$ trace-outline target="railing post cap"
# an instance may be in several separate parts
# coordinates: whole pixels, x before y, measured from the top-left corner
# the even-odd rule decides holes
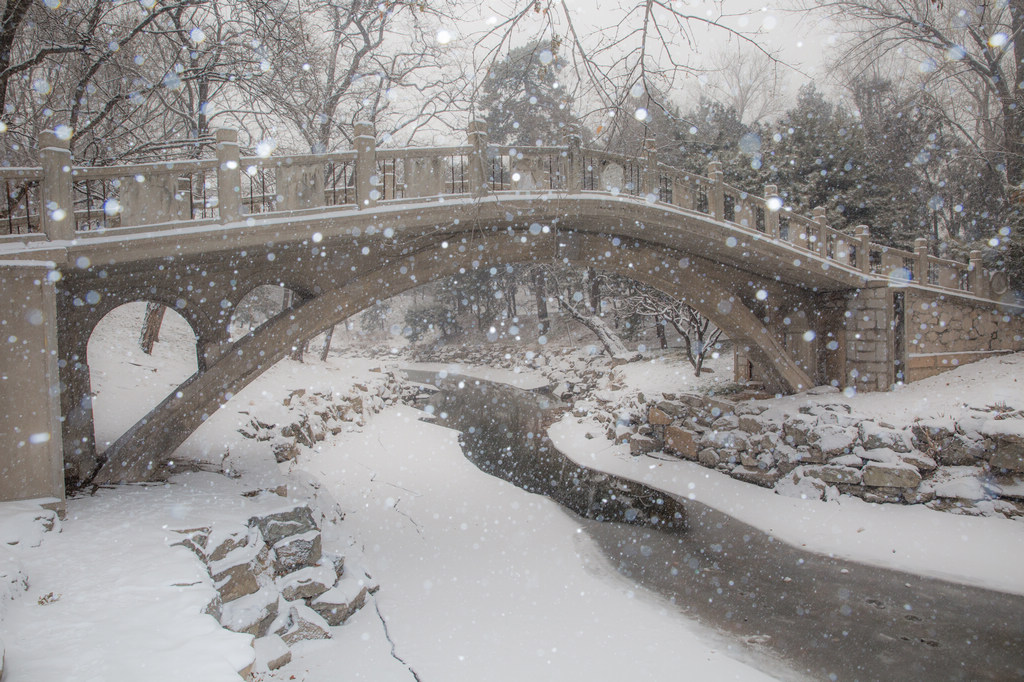
[[[778,190],[777,186],[773,184],[766,184],[765,187],[765,197],[772,197],[777,196]]]
[[[54,131],[50,130],[45,130],[40,132],[38,140],[38,145],[40,149],[45,148],[57,148],[65,150],[69,149],[69,140],[58,137]]]
[[[920,248],[925,247],[927,249],[928,239],[924,237],[919,237],[914,240],[915,248]]]
[[[366,136],[374,137],[374,125],[372,121],[361,120],[354,123],[354,132],[357,137]]]
[[[479,119],[470,119],[467,129],[469,133],[478,133],[487,134],[487,125],[486,121]]]
[[[238,130],[231,128],[217,128],[215,131],[215,139],[217,143],[237,143],[238,139]]]
[[[856,228],[856,234],[859,236],[870,236],[871,231],[869,225],[857,225]]]
[[[982,260],[982,252],[979,250],[971,250],[969,256],[972,261],[978,260]]]
[[[827,210],[824,206],[817,206],[813,208],[813,213],[816,217],[825,215]]]

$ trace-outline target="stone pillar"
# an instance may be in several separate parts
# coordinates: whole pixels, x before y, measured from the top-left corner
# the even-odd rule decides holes
[[[892,300],[887,284],[883,282],[872,282],[857,290],[847,302],[845,317],[846,361],[845,386],[855,386],[858,391],[875,391],[888,390],[894,381],[893,322]]]
[[[0,319],[4,320],[4,351],[0,356],[0,501],[55,497],[63,507],[64,481],[57,348],[57,322],[55,286],[49,277],[50,267],[36,263],[5,261],[0,263],[0,282],[4,295],[0,300]]]
[[[983,275],[982,252],[978,250],[971,250],[969,258],[968,281],[969,291],[975,295],[981,297],[987,297],[988,293]]]
[[[468,140],[471,147],[468,163],[470,190],[473,197],[482,197],[487,195],[489,190],[488,183],[488,175],[487,143],[488,137],[486,122],[478,120],[471,120],[468,126]]]
[[[235,221],[240,218],[240,155],[236,129],[219,128],[215,132],[216,139],[218,198],[218,207],[219,217],[222,224]]]
[[[73,205],[72,162],[68,141],[59,139],[53,131],[45,131],[40,134],[38,142],[40,161],[43,175],[40,183],[41,213],[42,230],[49,240],[68,240],[74,238],[75,228],[75,221]]]
[[[656,197],[656,200],[660,200],[659,181],[660,174],[658,164],[658,154],[654,139],[648,136],[644,142],[644,162],[643,183],[642,192],[645,197],[652,194]]]
[[[866,225],[858,225],[856,228],[856,235],[859,240],[858,247],[858,266],[861,271],[866,274],[870,274],[871,270],[870,261],[870,252],[871,248],[870,241],[870,227]]]
[[[713,218],[720,221],[724,221],[724,193],[722,165],[720,161],[711,161],[708,166],[708,176],[711,181],[709,189],[709,210]]]
[[[778,211],[781,206],[781,201],[778,195],[778,189],[776,185],[769,184],[765,186],[765,227],[766,233],[769,237],[777,239],[779,236],[779,216]]]
[[[377,174],[376,141],[372,122],[362,121],[355,123],[354,128],[355,135],[354,142],[356,153],[356,204],[359,209],[374,207],[381,195],[377,187],[379,180]]]
[[[814,222],[816,223],[818,232],[816,248],[817,254],[823,258],[827,258],[827,233],[828,227],[827,222],[826,207],[818,206],[813,209]]]
[[[567,146],[566,169],[566,188],[569,193],[577,193],[583,190],[583,168],[582,137],[578,125],[574,123],[569,126],[565,141]]]
[[[914,279],[921,284],[928,284],[928,263],[929,251],[927,238],[920,237],[915,239],[915,252],[916,254]]]

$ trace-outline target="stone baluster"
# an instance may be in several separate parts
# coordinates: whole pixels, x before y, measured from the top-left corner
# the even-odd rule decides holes
[[[969,291],[977,296],[984,297],[988,295],[986,289],[983,275],[982,254],[981,250],[972,250],[969,257],[968,280],[968,285]]]
[[[778,189],[776,185],[770,184],[765,186],[764,198],[765,196],[765,231],[768,236],[775,239],[779,238],[779,215],[778,211],[781,206],[781,201],[778,195]]]
[[[488,138],[486,122],[478,120],[471,120],[468,127],[468,139],[471,149],[468,161],[470,190],[473,197],[482,197],[488,195],[488,175],[487,142]]]
[[[654,195],[656,201],[660,199],[660,190],[658,159],[658,154],[654,139],[648,136],[644,142],[644,162],[642,195],[647,196]]]
[[[218,205],[218,212],[221,223],[226,223],[238,220],[241,214],[240,205],[241,184],[240,177],[240,156],[237,130],[219,127],[215,132],[217,161]]]
[[[928,284],[928,263],[929,251],[927,238],[920,237],[915,239],[915,252],[916,254],[914,279],[922,284]]]
[[[870,237],[870,227],[866,225],[858,225],[856,228],[856,235],[859,239],[858,250],[858,264],[859,268],[863,273],[867,274],[871,272],[870,257],[871,248]]]
[[[75,221],[73,202],[72,161],[68,141],[59,139],[53,131],[43,131],[38,139],[40,161],[42,168],[42,179],[40,183],[41,215],[42,230],[48,239],[53,240],[74,239]]]
[[[356,165],[355,172],[357,209],[374,207],[381,195],[377,187],[379,180],[377,176],[376,143],[373,122],[361,121],[354,124],[354,143],[356,154]]]
[[[723,178],[722,165],[720,161],[711,161],[708,166],[708,176],[711,182],[709,189],[709,210],[713,218],[720,221],[724,220],[724,183]]]
[[[826,208],[822,206],[818,206],[813,209],[813,219],[817,226],[817,240],[816,249],[819,256],[823,258],[827,258],[827,236],[828,226],[827,221]]]
[[[565,161],[566,173],[566,188],[569,193],[577,193],[582,191],[583,185],[582,167],[583,163],[582,144],[582,137],[578,125],[574,123],[569,126],[565,140],[567,148],[567,156]]]

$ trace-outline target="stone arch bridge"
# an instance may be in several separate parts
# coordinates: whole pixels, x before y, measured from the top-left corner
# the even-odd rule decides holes
[[[297,344],[382,299],[431,281],[467,270],[524,262],[574,262],[634,278],[691,304],[721,327],[737,346],[736,379],[757,379],[783,393],[825,384],[877,391],[990,355],[1024,348],[1023,308],[1008,294],[1005,274],[985,271],[976,252],[967,264],[934,258],[920,239],[913,253],[874,244],[865,225],[852,236],[832,229],[822,208],[806,218],[786,208],[773,185],[756,195],[725,184],[717,162],[703,176],[660,165],[652,145],[638,158],[587,150],[571,135],[564,146],[517,148],[489,145],[481,125],[473,123],[465,146],[377,150],[371,124],[358,124],[355,150],[327,155],[242,157],[234,131],[218,130],[216,159],[77,168],[64,145],[50,133],[40,137],[40,168],[0,169],[9,196],[0,243],[0,279],[3,283],[0,415],[0,499],[63,497],[64,482],[144,480],[204,419]],[[159,302],[183,314],[197,336],[198,371],[100,456],[95,450],[86,345],[99,319],[121,304],[141,300]],[[246,294],[263,284],[281,284],[298,293],[294,306],[237,342],[227,336],[231,312]]]

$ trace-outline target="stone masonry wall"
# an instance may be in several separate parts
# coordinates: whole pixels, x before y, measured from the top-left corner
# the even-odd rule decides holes
[[[975,303],[952,299],[944,295],[907,289],[906,321],[908,360],[908,380],[913,381],[937,374],[960,365],[989,357],[1000,352],[1010,352],[1024,349],[1024,315],[1003,310],[994,304]]]

